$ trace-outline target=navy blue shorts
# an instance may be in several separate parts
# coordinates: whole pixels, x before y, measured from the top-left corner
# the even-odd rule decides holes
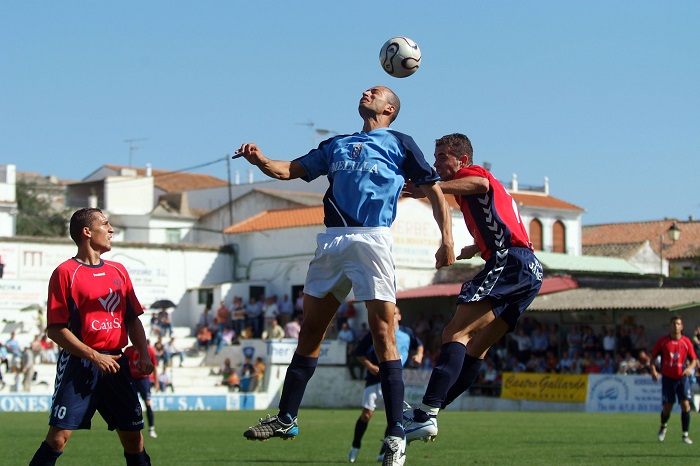
[[[682,377],[679,379],[673,379],[662,375],[662,404],[672,404],[676,402],[676,399],[679,403],[686,400],[692,400],[693,393],[689,377]]]
[[[143,429],[144,425],[142,410],[129,370],[128,359],[123,356],[117,360],[121,369],[115,374],[103,374],[91,362],[73,355],[62,349],[57,362],[57,371],[54,392],[50,414],[49,425],[68,430],[90,429],[92,417],[97,410],[106,422],[109,430],[135,431]]]
[[[543,270],[539,261],[531,250],[526,248],[511,248],[506,250],[495,251],[486,263],[485,268],[481,271],[471,280],[463,284],[457,303],[461,304],[489,299],[495,316],[500,317],[508,324],[508,333],[513,332],[521,315],[536,297],[541,287],[543,278]]]
[[[150,400],[150,396],[151,382],[149,377],[137,378],[132,376],[134,385],[136,391],[141,397],[145,401]]]

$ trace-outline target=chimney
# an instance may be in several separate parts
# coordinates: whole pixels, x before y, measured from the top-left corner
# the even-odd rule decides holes
[[[251,167],[248,171],[248,183],[251,184],[254,182],[253,174],[253,170]]]
[[[145,173],[146,171],[146,177],[152,177],[152,168],[150,163],[147,163]]]
[[[544,191],[545,195],[549,195],[549,179],[546,175],[544,178]]]
[[[235,185],[239,185],[240,183],[240,173],[237,169],[234,173],[234,183]]]
[[[511,184],[511,190],[515,192],[519,191],[518,190],[518,187],[517,174],[513,173],[512,175]]]

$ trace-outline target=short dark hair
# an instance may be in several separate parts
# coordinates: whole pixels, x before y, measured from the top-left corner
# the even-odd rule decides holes
[[[95,213],[102,213],[101,209],[97,208],[82,208],[73,213],[70,220],[70,226],[69,228],[70,236],[77,246],[82,236],[82,231],[84,227],[90,227]]]
[[[391,118],[391,122],[395,121],[399,113],[401,105],[399,97],[389,88],[385,88],[387,92],[385,94],[387,98],[387,102],[395,107],[395,111]]]
[[[448,151],[459,157],[467,156],[469,164],[473,164],[473,148],[470,140],[466,135],[459,133],[454,133],[443,136],[435,141],[435,146],[445,146]]]

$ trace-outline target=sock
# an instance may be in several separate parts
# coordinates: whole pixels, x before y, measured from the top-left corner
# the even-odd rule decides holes
[[[126,466],[151,466],[150,458],[144,449],[142,452],[134,454],[128,453],[124,450],[124,456],[126,459]]]
[[[667,425],[668,421],[670,417],[670,414],[665,416],[664,415],[662,411],[661,416],[661,423],[663,426]]]
[[[449,389],[446,395],[446,397],[441,407],[443,409],[454,401],[454,400],[471,387],[478,377],[480,370],[482,366],[483,360],[469,355],[470,354],[465,354],[464,362],[460,373],[456,381]]]
[[[149,427],[154,427],[154,414],[152,409],[150,405],[146,405],[146,410],[148,422]]]
[[[442,407],[446,399],[449,388],[453,386],[461,373],[466,353],[466,346],[458,342],[450,342],[442,345],[439,357],[433,370],[423,399],[423,404],[437,408]]]
[[[402,368],[401,359],[386,361],[379,363],[379,370],[384,401],[387,424],[389,427],[389,435],[403,438],[405,436],[402,424],[403,416],[404,382],[402,376]]]
[[[687,433],[689,429],[690,419],[690,412],[681,412],[681,415],[682,429],[684,433]]]
[[[44,441],[37,450],[29,464],[29,466],[51,466],[55,465],[57,459],[62,453],[62,451],[53,450],[48,444]]]
[[[295,353],[288,368],[283,385],[283,389],[279,404],[280,418],[283,422],[288,423],[298,415],[298,411],[308,382],[314,373],[318,362],[318,358],[306,357]]]
[[[364,434],[369,424],[365,422],[359,417],[355,426],[354,436],[352,444],[352,448],[361,448],[361,441]]]

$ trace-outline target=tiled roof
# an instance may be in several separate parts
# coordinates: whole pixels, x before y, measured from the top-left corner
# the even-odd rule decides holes
[[[309,206],[266,210],[247,219],[233,225],[225,229],[224,233],[230,234],[243,233],[257,231],[317,225],[323,225],[324,217],[323,205],[317,206]]]
[[[629,259],[638,253],[645,243],[641,242],[642,243],[609,244],[605,244],[583,245],[583,254],[587,256],[593,256],[616,257]]]
[[[288,191],[283,191],[267,189],[258,189],[253,190],[264,194],[304,205],[313,206],[323,204],[323,194],[317,193],[312,193]]]
[[[546,270],[564,271],[568,273],[585,272],[641,275],[644,272],[626,260],[618,257],[575,256],[567,254],[540,251],[536,251],[536,255]]]
[[[397,293],[397,299],[404,299],[425,298],[442,296],[447,297],[454,296],[458,296],[461,290],[462,283],[446,283],[431,285],[399,291]],[[539,294],[546,294],[576,288],[578,287],[577,282],[570,277],[545,277],[541,288]]]
[[[626,223],[618,223],[583,226],[582,244],[584,248],[591,245],[610,244],[619,244],[649,241],[651,247],[658,255],[659,253],[662,233],[664,237],[663,257],[670,259],[679,259],[696,257],[700,256],[700,221],[678,221],[671,219],[657,221]],[[680,230],[680,237],[677,242],[672,241],[667,232],[674,222]]]
[[[227,186],[228,182],[210,175],[162,170],[152,169],[152,173],[155,187],[169,193],[218,187]],[[105,165],[106,168],[119,172],[121,169],[129,167],[114,165]],[[136,172],[137,176],[146,176],[146,168],[133,168]]]
[[[543,194],[531,193],[527,193],[519,191],[515,192],[509,191],[511,195],[518,204],[530,207],[536,207],[567,210],[584,211],[585,209],[579,207],[551,196]],[[454,195],[449,194],[444,196],[451,207],[456,210],[459,210],[459,206],[456,202]]]
[[[584,209],[575,205],[551,196],[542,194],[527,193],[518,191],[518,192],[509,191],[511,195],[518,203],[526,206],[547,208],[554,209],[584,211]]]
[[[614,310],[662,310],[683,312],[700,309],[700,288],[641,288],[619,289],[603,289],[579,288],[558,293],[537,296],[528,309],[535,311],[555,311],[598,310],[605,309]]]

